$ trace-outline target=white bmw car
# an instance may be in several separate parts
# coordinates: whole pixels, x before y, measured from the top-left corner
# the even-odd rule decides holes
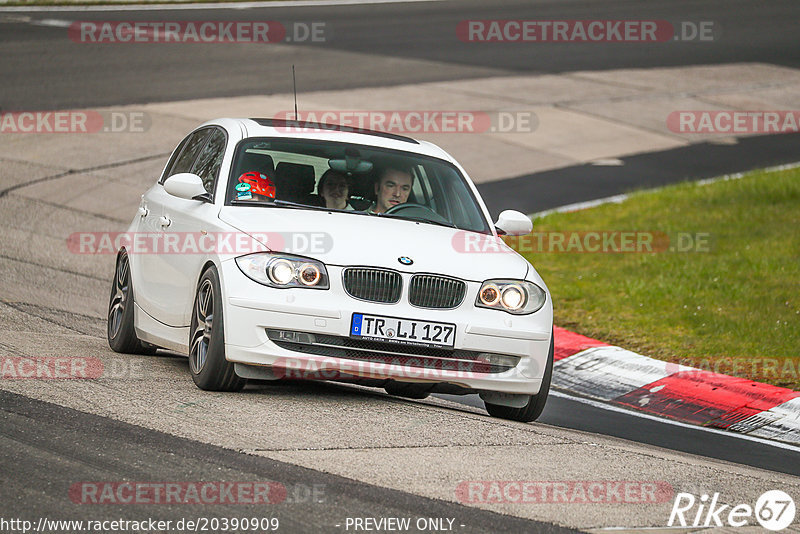
[[[109,307],[108,340],[113,351],[144,354],[160,347],[188,354],[191,375],[198,388],[219,391],[239,391],[248,380],[325,379],[385,388],[390,394],[421,399],[432,393],[480,394],[490,415],[522,421],[536,420],[545,406],[553,365],[552,303],[549,292],[535,269],[501,240],[500,236],[529,234],[532,221],[522,213],[505,210],[494,223],[469,176],[451,156],[433,144],[388,133],[266,119],[219,119],[202,124],[176,147],[158,181],[146,192],[118,254]]]

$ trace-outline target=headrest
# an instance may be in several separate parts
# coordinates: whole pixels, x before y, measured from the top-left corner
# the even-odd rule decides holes
[[[271,176],[274,176],[275,168],[272,157],[268,155],[249,152],[244,152],[239,163],[239,169],[241,173],[248,172],[257,172]]]
[[[281,186],[285,187],[296,194],[309,194],[313,192],[315,184],[315,171],[313,166],[286,162],[280,162],[275,169],[276,178]]]

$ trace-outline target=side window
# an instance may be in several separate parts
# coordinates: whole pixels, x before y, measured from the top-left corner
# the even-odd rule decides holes
[[[191,135],[183,139],[173,153],[161,177],[160,178],[158,183],[163,184],[167,177],[171,176],[173,174],[172,170],[177,160],[180,156],[183,149],[187,143]]]
[[[226,142],[225,132],[215,127],[209,137],[207,142],[200,152],[190,172],[199,175],[207,192],[213,195],[215,185],[223,159]]]
[[[170,164],[163,176],[161,181],[162,185],[165,179],[172,175],[184,172],[190,172],[192,166],[210,131],[209,129],[205,128],[193,133],[182,142],[182,148],[177,156]]]

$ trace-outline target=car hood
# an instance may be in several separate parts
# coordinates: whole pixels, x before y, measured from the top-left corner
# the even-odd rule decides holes
[[[490,278],[524,279],[530,267],[527,261],[496,237],[419,222],[360,214],[286,208],[227,206],[220,211],[220,219],[237,230],[248,234],[271,250],[296,254],[320,260],[329,265],[345,266],[349,265],[376,266],[407,272],[425,272],[445,274],[468,280],[481,281]],[[404,265],[399,258],[409,258],[413,263]]]

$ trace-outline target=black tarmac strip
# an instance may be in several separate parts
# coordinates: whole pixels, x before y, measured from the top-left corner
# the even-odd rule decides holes
[[[778,442],[771,444],[745,440],[735,433],[710,432],[699,427],[689,427],[673,424],[666,420],[657,420],[589,405],[574,398],[567,398],[550,395],[543,413],[537,422],[554,426],[621,438],[639,443],[648,444],[668,449],[793,475],[800,476],[800,450],[782,447]],[[461,397],[449,395],[435,395],[445,399],[483,409],[483,403],[477,396]]]
[[[542,522],[532,521],[380,487],[269,459],[241,453],[36,400],[0,390],[0,453],[3,459],[3,482],[0,486],[3,517],[32,521],[35,527],[41,517],[53,520],[144,520],[173,521],[169,533],[194,530],[174,528],[178,521],[199,521],[203,518],[278,518],[280,532],[298,533],[319,532],[345,532],[346,518],[410,518],[412,527],[406,532],[416,532],[415,522],[419,518],[454,518],[452,533],[509,532],[565,533],[577,531]],[[286,487],[286,500],[278,504],[81,504],[81,490],[71,495],[70,488],[83,482],[116,482],[276,482]],[[55,533],[78,530],[74,528],[52,529]]]
[[[562,168],[481,184],[477,186],[493,217],[506,209],[515,209],[528,214],[557,207],[665,185],[714,177],[800,161],[800,134],[777,134],[738,138],[736,144],[699,143],[664,151],[639,154],[620,158],[622,165],[604,166],[585,164]]]

